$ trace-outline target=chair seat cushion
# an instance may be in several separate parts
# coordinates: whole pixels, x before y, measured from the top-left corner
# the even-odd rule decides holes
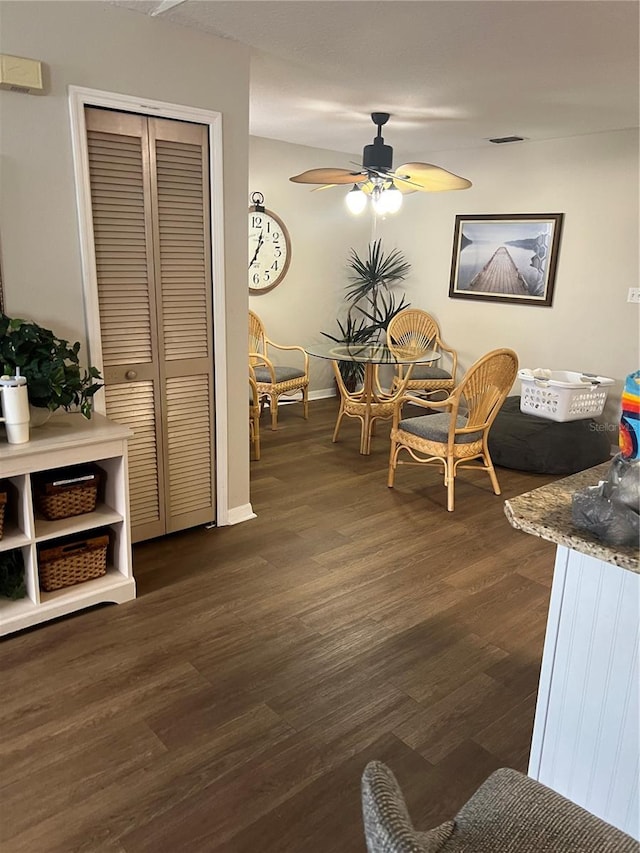
[[[512,396],[507,399],[498,413],[489,434],[488,444],[490,454],[495,465],[506,468],[537,473],[558,474],[570,474],[592,467],[609,459],[611,454],[611,439],[605,428],[590,418],[567,422],[557,422],[520,412],[520,396]]]
[[[399,429],[430,441],[442,443],[447,443],[451,415],[447,412],[402,419],[399,424]],[[482,430],[456,436],[456,443],[471,443],[482,439]],[[466,418],[458,416],[456,420],[456,428],[462,428],[466,427]]]
[[[413,369],[411,375],[411,380],[442,379],[451,379],[451,374],[444,369],[439,367],[416,364]]]
[[[304,371],[294,367],[286,366],[275,366],[276,383],[290,381],[297,378],[305,378]],[[271,375],[269,369],[265,367],[255,367],[254,370],[256,381],[259,383],[271,383]]]

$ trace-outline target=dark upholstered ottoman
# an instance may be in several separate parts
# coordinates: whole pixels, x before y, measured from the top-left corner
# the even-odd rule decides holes
[[[520,412],[520,396],[508,397],[498,414],[490,431],[488,442],[490,455],[495,465],[507,468],[537,473],[558,474],[576,473],[608,460],[611,454],[611,434],[590,418],[568,422],[557,422]]]

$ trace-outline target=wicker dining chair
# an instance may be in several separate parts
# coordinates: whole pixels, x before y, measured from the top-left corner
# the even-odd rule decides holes
[[[500,495],[500,488],[490,456],[487,441],[491,426],[517,375],[518,361],[516,353],[509,349],[497,349],[484,355],[472,365],[451,395],[442,401],[427,400],[407,394],[402,395],[396,402],[391,433],[391,444],[387,486],[393,487],[397,464],[442,463],[444,470],[444,483],[447,488],[447,510],[453,512],[455,479],[458,468],[476,468],[488,472],[495,495]],[[401,419],[402,404],[409,402],[424,408],[445,408],[445,412]],[[411,461],[399,460],[398,456],[403,449],[411,456]]]
[[[280,396],[301,392],[305,420],[308,416],[309,358],[303,347],[293,345],[286,346],[275,343],[267,336],[262,322],[255,312],[249,311],[249,363],[253,369],[261,404],[268,398],[271,412],[271,430],[277,429],[278,403]],[[295,352],[301,355],[301,367],[296,366],[276,364],[272,359],[272,350]]]
[[[418,347],[439,352],[443,358],[436,364],[414,364],[411,377],[406,386],[407,391],[421,391],[430,392],[443,391],[449,393],[455,388],[457,365],[457,352],[443,342],[438,324],[432,316],[420,309],[409,308],[398,313],[389,323],[387,330],[387,344],[391,350],[400,350],[404,347]],[[392,389],[395,390],[402,383],[406,369],[403,365],[398,365],[393,380]]]
[[[260,460],[260,417],[261,413],[260,398],[258,388],[253,369],[250,364],[249,369],[249,384],[250,388],[249,407],[250,435],[250,440],[253,446],[255,460]]]

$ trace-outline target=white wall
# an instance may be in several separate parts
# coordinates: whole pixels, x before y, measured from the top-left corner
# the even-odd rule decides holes
[[[292,260],[286,276],[273,291],[249,297],[249,307],[261,317],[269,336],[278,343],[302,345],[329,341],[321,335],[323,331],[333,334],[337,332],[336,317],[344,314],[342,306],[346,277],[346,260],[350,247],[366,250],[370,225],[366,220],[350,216],[344,204],[347,187],[312,192],[313,186],[291,183],[288,178],[307,169],[322,166],[347,166],[350,158],[345,154],[254,137],[250,137],[249,196],[255,191],[263,192],[266,207],[279,215],[287,227],[292,242]],[[334,393],[333,373],[329,362],[311,357],[310,364],[310,397]]]
[[[474,186],[470,190],[430,195],[415,193],[405,199],[405,207],[395,219],[388,218],[381,227],[386,243],[400,246],[414,265],[414,274],[406,286],[412,304],[430,311],[439,321],[446,340],[459,351],[464,368],[489,348],[511,346],[519,355],[522,367],[593,372],[618,380],[608,399],[605,418],[615,424],[619,419],[619,400],[624,377],[639,367],[639,305],[627,303],[627,288],[638,285],[638,131],[631,130],[538,142],[529,142],[435,155],[432,161],[472,180]],[[565,214],[552,307],[492,303],[448,298],[455,214],[556,213]]]
[[[287,277],[273,293],[250,300],[284,342],[316,340],[317,330],[325,330],[342,305],[346,257],[350,245],[364,252],[371,235],[382,236],[386,250],[399,247],[413,266],[404,288],[412,304],[430,311],[440,322],[445,339],[459,351],[463,370],[484,352],[501,345],[515,348],[524,367],[595,372],[618,380],[605,409],[605,418],[616,424],[622,380],[639,365],[639,306],[627,303],[627,289],[638,284],[638,132],[632,130],[562,139],[425,154],[427,159],[471,179],[474,187],[464,191],[434,194],[416,193],[406,197],[400,214],[372,224],[368,213],[356,221],[344,209],[345,189],[338,187],[313,193],[285,179],[300,170],[323,165],[346,166],[347,155],[252,138],[250,152],[251,188],[264,191],[269,205],[291,226],[295,260]],[[492,303],[448,298],[455,215],[459,214],[558,213],[565,214],[552,307]],[[314,388],[321,388],[324,375],[316,373]]]
[[[314,193],[288,181],[289,176],[310,167],[349,164],[347,155],[253,138],[248,172],[248,53],[242,46],[106,4],[83,2],[7,2],[1,8],[0,51],[43,60],[49,81],[47,95],[34,97],[0,90],[0,231],[7,312],[26,315],[72,339],[85,340],[79,248],[66,88],[71,84],[216,110],[223,113],[226,289],[230,388],[245,386],[247,278],[247,209],[251,190],[263,191],[268,206],[282,216],[292,235],[293,257],[288,276],[273,292],[250,299],[274,339],[287,343],[322,341],[321,332],[335,328],[335,317],[342,314],[348,249],[366,250],[372,223],[366,218],[354,219],[345,211],[343,187]],[[423,157],[471,178],[475,186],[466,192],[408,196],[400,216],[377,224],[387,248],[400,247],[414,267],[405,287],[413,304],[431,310],[441,322],[446,338],[459,349],[464,367],[485,350],[502,344],[515,347],[523,365],[585,370],[621,378],[638,366],[638,306],[625,303],[627,288],[638,284],[638,132],[622,132],[427,155]],[[448,288],[454,218],[459,213],[558,212],[566,215],[553,308],[507,305],[448,299]],[[230,399],[229,430],[229,505],[242,507],[248,500],[247,426],[244,394]],[[327,365],[313,359],[312,392],[332,385]],[[610,420],[617,421],[617,393],[606,411]]]
[[[46,64],[47,92],[39,97],[0,90],[2,194],[0,212],[5,308],[10,315],[26,316],[72,340],[86,342],[67,88],[69,84],[217,111],[223,114],[226,315],[228,330],[229,388],[246,387],[246,199],[248,147],[249,54],[241,45],[98,2],[2,2],[0,48],[5,53],[37,59]],[[245,393],[231,396],[228,422],[229,442],[229,506],[242,507],[249,502],[248,428]]]

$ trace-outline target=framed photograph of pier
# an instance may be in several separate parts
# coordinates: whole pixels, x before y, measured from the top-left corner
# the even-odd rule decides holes
[[[455,223],[449,297],[454,298],[548,306],[552,304],[563,213],[546,214],[457,215]]]

